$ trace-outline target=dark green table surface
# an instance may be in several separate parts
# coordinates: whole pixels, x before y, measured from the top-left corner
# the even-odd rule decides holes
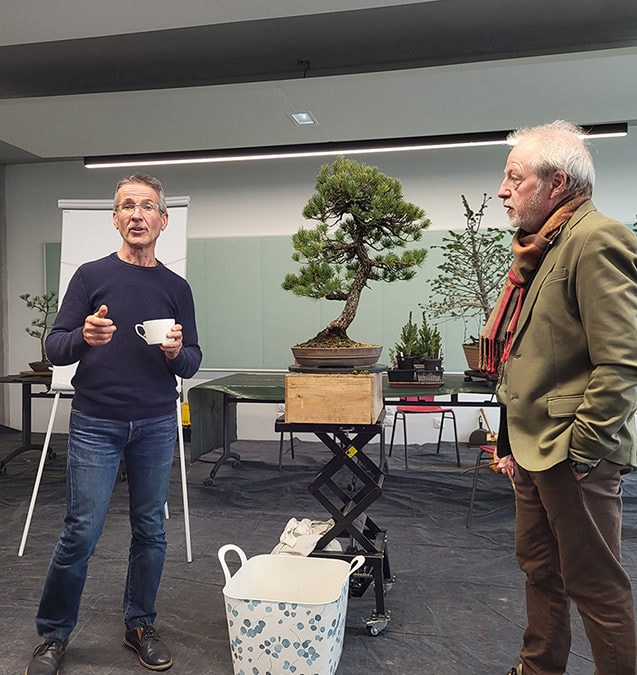
[[[191,456],[193,460],[215,448],[223,446],[223,413],[224,405],[229,406],[229,438],[231,442],[236,439],[236,404],[240,402],[265,403],[283,403],[285,399],[285,373],[238,373],[202,383],[190,388],[188,395],[191,419]],[[464,394],[481,394],[485,395],[484,404],[492,403],[494,388],[493,384],[481,379],[466,380],[464,374],[445,374],[443,383],[441,387],[390,386],[386,375],[383,375],[383,397],[386,404],[402,397],[432,395],[439,397],[446,396],[453,405],[479,407],[480,401],[459,401],[458,396]]]

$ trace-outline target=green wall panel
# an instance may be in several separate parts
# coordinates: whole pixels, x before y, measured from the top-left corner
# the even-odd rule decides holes
[[[291,260],[292,251],[291,236],[272,236],[267,237],[198,238],[188,240],[187,276],[194,293],[200,341],[204,356],[202,367],[230,369],[285,369],[293,362],[289,347],[312,337],[341,311],[343,303],[297,297],[280,287],[286,273],[297,271],[298,265]],[[429,294],[429,281],[437,272],[436,268],[441,260],[441,251],[430,247],[440,243],[445,231],[425,232],[419,245],[429,249],[427,259],[412,281],[389,284],[372,284],[363,292],[356,318],[349,331],[351,339],[384,345],[381,362],[388,363],[390,349],[396,341],[410,310],[419,321],[420,315],[419,303],[427,304]],[[444,367],[448,370],[462,371],[466,368],[461,346],[464,331],[461,321],[447,321],[439,324],[444,340]],[[45,249],[47,290],[58,288],[60,243],[47,243]],[[474,334],[478,326],[468,329]]]

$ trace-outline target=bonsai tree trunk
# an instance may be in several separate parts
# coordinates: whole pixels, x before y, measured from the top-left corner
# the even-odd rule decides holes
[[[298,346],[309,347],[328,347],[332,345],[341,347],[350,345],[359,344],[349,338],[347,334],[347,330],[355,318],[362,292],[365,287],[369,272],[365,269],[361,269],[355,278],[345,299],[345,305],[340,315],[333,320],[321,331],[313,338]]]

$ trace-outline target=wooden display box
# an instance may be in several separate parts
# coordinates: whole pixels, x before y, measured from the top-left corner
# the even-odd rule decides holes
[[[285,375],[285,419],[286,423],[345,424],[372,424],[376,422],[383,408],[382,381],[382,373],[340,374],[316,374],[297,373]]]

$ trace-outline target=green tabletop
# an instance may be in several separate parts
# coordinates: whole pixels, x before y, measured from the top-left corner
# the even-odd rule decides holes
[[[223,421],[224,403],[227,407],[230,442],[236,440],[236,403],[241,402],[266,403],[285,403],[285,373],[238,373],[211,380],[191,387],[188,393],[191,419],[191,456],[193,460],[215,448],[223,446]],[[459,394],[481,394],[485,396],[485,403],[490,402],[494,392],[494,384],[480,379],[466,381],[464,374],[445,374],[443,384],[439,387],[397,386],[390,386],[386,375],[383,375],[383,397],[386,403],[405,397],[422,396],[447,396],[457,404]],[[473,401],[470,405],[480,405]]]
[[[191,388],[189,392],[212,391],[219,392],[233,398],[261,402],[283,402],[285,393],[285,373],[238,373],[202,383]]]

